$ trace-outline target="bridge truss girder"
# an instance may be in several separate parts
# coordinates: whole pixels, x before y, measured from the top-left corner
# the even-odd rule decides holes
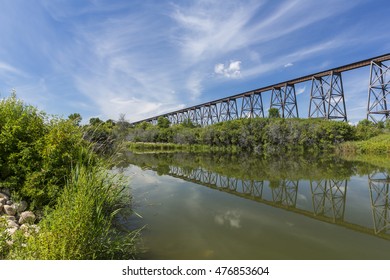
[[[312,83],[310,100],[309,109],[309,118],[337,119],[347,121],[347,115],[344,94],[342,79],[341,73],[332,71],[329,75],[322,76],[318,77],[312,76]]]
[[[378,62],[372,61],[370,69],[370,78],[368,90],[367,116],[367,119],[371,120],[375,122],[389,120],[390,112],[388,105],[388,98],[390,98],[390,66],[389,66],[382,62]]]

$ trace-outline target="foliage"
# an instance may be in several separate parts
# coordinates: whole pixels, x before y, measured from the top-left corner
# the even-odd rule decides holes
[[[74,125],[75,123],[78,127],[79,126],[82,119],[81,115],[78,113],[74,113],[70,115],[69,114],[68,119],[74,122]]]
[[[361,141],[349,142],[344,143],[338,147],[338,152],[342,154],[361,154],[386,155],[390,155],[390,134],[384,134],[365,140]]]
[[[379,135],[384,127],[383,123],[376,124],[366,119],[364,119],[357,124],[356,129],[356,139],[359,140],[366,140],[376,136]]]
[[[0,187],[9,188],[14,197],[18,197],[28,200],[32,205],[32,207],[42,208],[44,206],[50,206],[52,201],[56,199],[62,186],[65,182],[65,177],[69,172],[73,159],[78,152],[78,148],[82,145],[81,133],[77,126],[72,122],[55,118],[48,120],[45,114],[39,111],[34,107],[26,105],[14,95],[7,99],[3,99],[0,104]]]
[[[72,170],[71,175],[57,203],[56,209],[40,222],[40,231],[25,240],[25,246],[15,246],[8,258],[17,259],[40,259],[45,260],[68,259],[74,260],[83,259],[122,259],[134,256],[135,240],[138,232],[120,233],[112,226],[114,218],[122,202],[123,182],[99,166],[87,166],[80,162]]]
[[[180,124],[162,128],[157,126],[147,125],[143,124],[129,130],[129,139],[133,142],[167,143],[197,145],[209,145],[213,147],[222,147],[233,146],[243,151],[262,153],[278,153],[282,151],[295,150],[303,151],[308,150],[319,150],[330,149],[339,143],[355,139],[355,128],[343,122],[330,121],[326,120],[302,119],[261,118],[241,119],[223,122],[201,128],[196,126],[190,127]]]
[[[269,112],[269,118],[280,118],[280,113],[278,109],[276,108],[270,108],[268,112]]]
[[[39,214],[41,230],[38,234],[28,237],[18,233],[10,237],[4,230],[4,223],[0,223],[0,258],[82,259],[109,258],[119,258],[131,256],[134,248],[134,234],[120,234],[112,222],[121,205],[119,200],[123,197],[121,185],[114,177],[106,172],[107,168],[102,159],[95,152],[107,143],[107,139],[119,139],[115,123],[111,121],[104,122],[96,119],[89,122],[93,125],[82,127],[78,125],[78,114],[72,114],[68,120],[48,116],[34,107],[25,104],[13,94],[10,98],[0,100],[0,188],[8,188],[14,200],[26,200],[33,211]],[[11,241],[15,244],[11,247],[7,244]]]
[[[157,121],[157,125],[160,129],[163,128],[169,128],[170,124],[170,122],[167,118],[160,116]]]

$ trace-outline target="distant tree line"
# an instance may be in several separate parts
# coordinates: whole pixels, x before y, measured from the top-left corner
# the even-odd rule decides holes
[[[311,150],[309,149],[321,150],[335,147],[337,144],[348,141],[365,140],[390,130],[390,122],[375,124],[367,120],[363,120],[354,126],[344,122],[316,119],[282,119],[274,112],[270,118],[263,118],[241,119],[228,121],[215,124],[204,127],[200,127],[187,120],[180,124],[171,125],[168,119],[160,117],[156,126],[145,122],[128,129],[127,136],[127,140],[134,142],[189,144],[195,144],[215,146],[237,146],[241,151],[258,152],[276,152],[286,150]]]

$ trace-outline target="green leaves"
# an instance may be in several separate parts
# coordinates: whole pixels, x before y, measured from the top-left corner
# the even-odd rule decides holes
[[[354,140],[356,137],[356,128],[346,123],[326,120],[304,119],[259,118],[241,119],[228,121],[204,127],[193,127],[181,124],[167,127],[159,125],[155,126],[148,124],[145,130],[146,125],[141,125],[129,131],[129,139],[134,142],[150,142],[183,144],[196,145],[209,145],[213,147],[228,147],[233,146],[238,148],[239,150],[252,152],[261,150],[270,153],[277,153],[283,151],[323,150],[332,149],[336,145],[345,141]]]

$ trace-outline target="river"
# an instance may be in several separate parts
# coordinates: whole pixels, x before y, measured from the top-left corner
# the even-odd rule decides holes
[[[390,178],[388,169],[361,161],[345,160],[333,156],[312,157],[292,156],[268,157],[216,154],[162,153],[158,154],[129,154],[122,171],[131,178],[130,186],[133,197],[132,206],[137,214],[122,220],[128,228],[146,227],[142,230],[142,253],[140,257],[144,259],[313,259],[390,259],[390,206],[389,192]]]

